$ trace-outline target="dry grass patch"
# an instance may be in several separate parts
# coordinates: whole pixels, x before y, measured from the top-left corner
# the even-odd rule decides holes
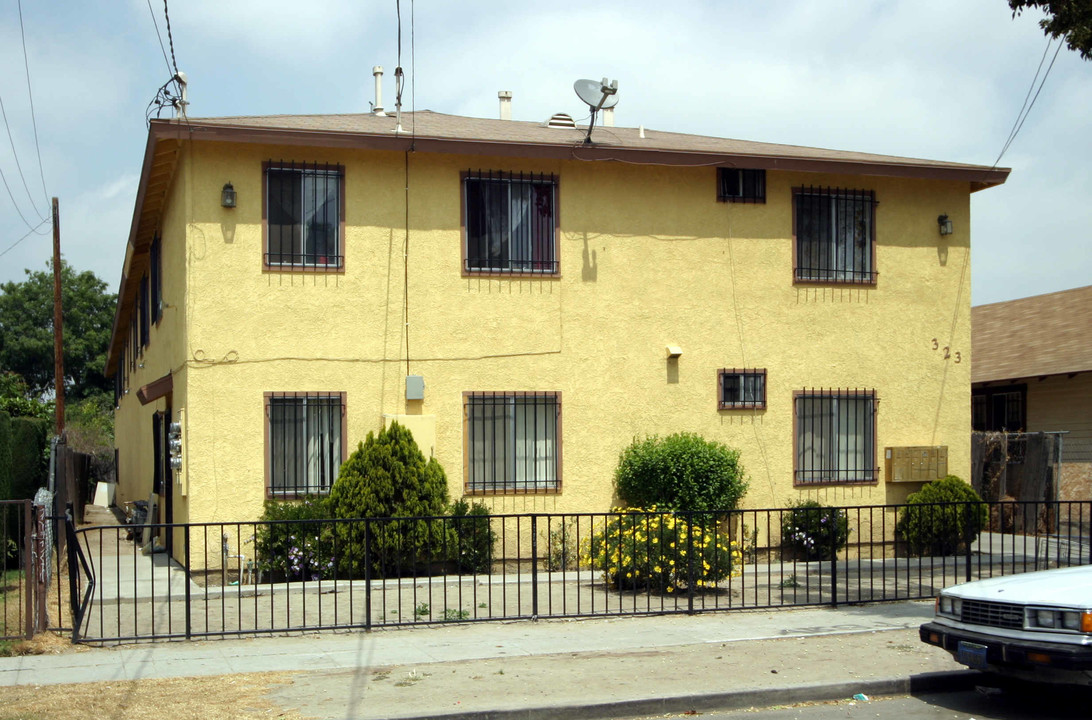
[[[273,687],[290,682],[288,673],[253,673],[236,675],[192,678],[150,679],[133,681],[37,686],[17,686],[4,689],[4,698],[0,712],[0,720],[66,720],[76,718],[117,718],[127,720],[227,720],[256,717],[298,720],[304,718],[298,712],[281,708],[270,701],[266,695]]]

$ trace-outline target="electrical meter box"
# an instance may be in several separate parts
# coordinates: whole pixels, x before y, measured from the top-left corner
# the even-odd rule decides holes
[[[885,447],[885,465],[887,482],[927,482],[945,477],[948,473],[948,446],[915,446],[911,447]]]

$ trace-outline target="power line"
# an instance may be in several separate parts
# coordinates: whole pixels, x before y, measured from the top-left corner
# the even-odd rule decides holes
[[[38,209],[31,195],[21,168],[10,127],[2,99],[0,95],[0,115],[3,119],[9,139],[17,169],[32,207],[40,219],[44,220],[45,218]],[[9,187],[9,196],[11,196],[12,202],[15,203],[14,198],[11,193]],[[6,179],[3,184],[7,185]],[[21,210],[19,215],[22,217]]]
[[[18,5],[21,35],[28,92],[37,157],[42,185],[43,193],[48,205],[49,202],[49,195],[44,178],[44,171],[41,158],[40,147],[36,122],[36,116],[34,107],[33,96],[25,38],[21,6],[21,0],[19,0]]]
[[[994,169],[1019,134],[1039,95],[1062,47],[1063,43],[1059,41],[1055,53],[1042,78],[1029,105],[1026,95],[1024,103],[1026,110],[1023,105],[1007,140],[993,165]],[[1029,88],[1028,95],[1035,86],[1036,79],[1038,79],[1038,68]],[[1041,68],[1050,44],[1050,40],[1038,67]]]
[[[171,66],[167,56],[166,49],[163,43],[154,11],[151,4],[151,0],[147,0],[147,4],[151,18],[152,18],[156,33],[163,56],[164,61],[169,73],[171,70]]]
[[[169,14],[167,4],[167,0],[164,0],[164,11],[166,22],[166,26],[173,69],[176,76],[178,75],[178,67],[176,62],[170,23]]]
[[[41,222],[16,241],[6,249],[0,253],[0,257],[4,256],[31,235],[36,233],[42,235],[45,233],[37,233],[38,229],[43,225],[44,225],[51,221],[47,219]]]

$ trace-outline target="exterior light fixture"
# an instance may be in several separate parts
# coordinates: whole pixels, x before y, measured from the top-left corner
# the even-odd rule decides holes
[[[937,219],[940,236],[951,235],[953,231],[953,224],[948,215],[942,213]]]
[[[682,354],[682,349],[677,346],[669,345],[666,347],[667,355],[667,359],[678,359]]]
[[[222,187],[221,202],[222,207],[227,208],[232,208],[236,207],[236,192],[232,184],[229,182]]]

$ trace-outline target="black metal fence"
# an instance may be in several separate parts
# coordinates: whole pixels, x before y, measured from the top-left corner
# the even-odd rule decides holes
[[[545,514],[451,517],[151,525],[136,533],[129,527],[96,527],[77,530],[71,552],[81,552],[87,563],[71,589],[75,638],[89,642],[120,642],[474,621],[704,612],[736,609],[896,601],[933,597],[942,587],[972,579],[1092,563],[1092,502],[1020,503],[1000,503],[743,510],[726,513],[655,513]],[[167,533],[173,534],[174,558],[158,550]]]

